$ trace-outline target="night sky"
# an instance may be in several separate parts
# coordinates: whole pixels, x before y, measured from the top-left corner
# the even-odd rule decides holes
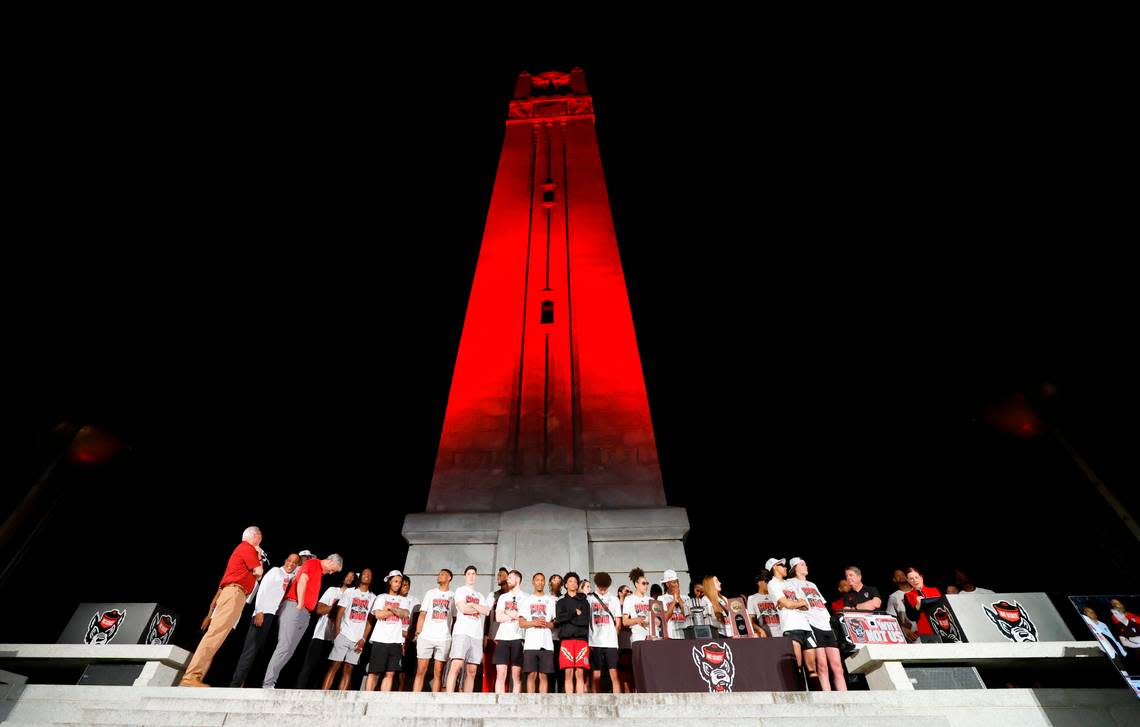
[[[1140,591],[1138,546],[1050,435],[1021,439],[997,431],[984,420],[985,407],[1019,392],[1066,436],[1132,511],[1137,514],[1135,272],[1124,254],[1134,238],[1134,200],[1117,178],[1126,133],[1119,91],[1065,59],[1028,66],[1015,60],[840,64],[816,71],[785,63],[744,72],[730,60],[677,56],[652,65],[569,55],[499,61],[384,58],[373,67],[96,63],[71,67],[26,108],[28,164],[20,166],[6,270],[6,415],[11,422],[2,506],[11,508],[53,458],[52,426],[65,419],[99,424],[130,447],[97,470],[60,466],[53,478],[59,504],[2,589],[5,602],[34,605],[36,618],[5,621],[0,641],[54,641],[79,601],[160,601],[199,621],[243,527],[256,522],[275,565],[300,548],[343,553],[349,566],[384,571],[404,564],[403,517],[424,507],[515,75],[582,65],[587,75],[669,503],[687,508],[692,525],[686,549],[693,574],[717,573],[730,592],[751,592],[751,579],[769,555],[802,556],[829,597],[848,562],[863,565],[866,581],[885,590],[891,569],[914,563],[941,589],[958,565],[991,590],[1112,593]],[[175,641],[192,648],[197,634],[185,627]],[[236,642],[218,659],[236,659]]]

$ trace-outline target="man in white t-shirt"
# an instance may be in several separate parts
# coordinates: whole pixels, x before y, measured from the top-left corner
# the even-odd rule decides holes
[[[627,596],[623,605],[623,626],[630,629],[631,635],[631,645],[645,639],[649,636],[651,605],[652,599],[648,594],[649,583],[642,568],[635,568],[630,571],[629,577],[635,588],[634,592]]]
[[[533,593],[524,600],[518,624],[524,629],[523,654],[523,670],[527,675],[527,692],[536,693],[536,678],[538,683],[538,693],[548,693],[548,674],[554,673],[554,651],[552,633],[556,603],[556,599],[544,593],[545,585],[545,577],[543,573],[536,573],[532,578]]]
[[[333,645],[329,657],[331,663],[321,689],[330,690],[339,668],[343,670],[338,690],[344,691],[348,689],[353,669],[359,661],[360,655],[371,633],[372,625],[369,617],[375,597],[370,588],[373,576],[371,568],[364,568],[361,572],[358,587],[345,590],[339,599],[335,614],[330,618],[334,631]]]
[[[300,560],[299,554],[290,554],[282,566],[268,570],[255,588],[254,612],[250,622],[240,658],[230,683],[230,687],[237,688],[242,687],[259,652],[267,640],[286,590],[292,579],[296,575]]]
[[[663,605],[663,617],[666,621],[669,639],[685,639],[685,627],[691,626],[691,618],[687,601],[681,594],[678,577],[675,571],[668,568],[664,573],[665,592],[658,599]]]
[[[451,624],[455,614],[455,595],[450,588],[453,575],[449,569],[440,569],[437,579],[438,587],[428,591],[424,596],[416,627],[416,638],[418,662],[413,691],[421,692],[429,664],[434,660],[434,670],[431,689],[434,693],[442,690],[442,672],[447,660],[451,645]]]
[[[588,642],[594,692],[601,693],[603,684],[603,672],[607,672],[611,680],[613,694],[620,693],[620,682],[618,672],[619,659],[618,636],[619,619],[622,612],[622,604],[610,590],[613,578],[606,572],[597,572],[594,577],[595,591],[586,597],[591,610]]]
[[[475,589],[477,570],[473,564],[465,568],[464,574],[465,584],[455,591],[455,601],[456,615],[452,635],[452,643],[449,658],[451,662],[447,677],[446,692],[454,692],[459,671],[466,665],[463,686],[465,692],[473,692],[477,670],[482,660],[483,652],[484,619],[491,610],[491,598],[482,594]]]
[[[384,674],[380,691],[392,691],[396,675],[401,672],[405,645],[402,630],[402,619],[409,616],[409,602],[406,596],[400,596],[403,580],[402,572],[393,569],[384,580],[388,588],[386,594],[378,595],[373,604],[373,614],[376,623],[371,636],[371,655],[367,669],[368,675],[365,688],[369,691],[375,690],[380,673]]]
[[[973,583],[971,578],[961,569],[955,569],[955,585],[957,585],[960,593],[965,594],[992,594],[995,592],[988,589],[976,587]]]
[[[319,616],[306,652],[304,664],[295,684],[296,689],[309,689],[320,675],[320,671],[327,668],[328,657],[333,644],[333,636],[330,615],[335,610],[343,592],[354,584],[357,574],[350,570],[344,574],[341,586],[328,587],[317,602],[316,612]]]
[[[495,618],[498,624],[495,639],[494,663],[496,667],[496,678],[495,691],[499,694],[505,693],[508,668],[510,669],[513,693],[521,693],[521,675],[523,663],[523,630],[519,623],[525,596],[520,587],[522,576],[518,570],[510,570],[507,577],[507,591],[499,596],[495,610]]]

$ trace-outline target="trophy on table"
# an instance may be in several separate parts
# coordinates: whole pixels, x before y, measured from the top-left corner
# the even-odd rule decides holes
[[[742,597],[728,599],[728,608],[730,620],[732,627],[730,635],[736,638],[757,638],[751,619],[748,614],[746,601]]]

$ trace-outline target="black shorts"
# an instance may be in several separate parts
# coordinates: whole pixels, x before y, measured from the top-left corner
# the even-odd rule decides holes
[[[402,670],[402,661],[401,644],[396,644],[373,642],[371,646],[371,653],[367,668],[367,673],[375,673],[398,672]]]
[[[554,657],[554,652],[547,650],[524,650],[523,655],[523,671],[528,673],[537,672],[547,674],[555,673]]]
[[[619,661],[619,650],[615,647],[591,647],[590,652],[590,661],[591,669],[597,671],[613,669],[617,669]]]
[[[803,648],[809,649],[813,649],[817,647],[815,636],[812,630],[784,630],[783,636],[790,638],[794,641],[800,643]]]
[[[505,641],[495,641],[493,661],[494,665],[523,666],[523,639],[514,639]]]
[[[812,630],[815,638],[816,648],[838,648],[838,641],[834,633],[831,629],[823,630],[816,628],[813,625]]]

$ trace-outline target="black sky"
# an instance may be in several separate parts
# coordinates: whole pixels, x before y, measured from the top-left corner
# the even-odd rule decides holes
[[[679,54],[655,66],[571,54],[506,60],[385,57],[371,66],[96,62],[51,70],[52,84],[30,84],[7,253],[6,332],[11,454],[5,458],[10,506],[51,458],[51,427],[65,417],[99,423],[126,440],[131,449],[101,471],[60,470],[61,502],[3,591],[11,600],[53,581],[67,584],[31,624],[8,624],[0,640],[53,641],[79,600],[160,600],[198,620],[243,526],[258,522],[273,560],[302,548],[342,552],[352,566],[385,570],[403,564],[402,517],[423,510],[515,74],[583,66],[587,74],[669,501],[690,511],[689,564],[742,592],[768,555],[802,555],[829,594],[847,562],[863,563],[868,582],[884,587],[891,568],[917,562],[940,587],[957,564],[994,590],[1137,592],[1137,547],[1053,440],[1006,438],[982,421],[986,403],[1052,383],[1058,392],[1041,407],[1136,513],[1135,279],[1127,252],[1135,235],[1122,98],[1111,82],[1064,55],[1028,66],[1015,57],[753,68],[746,75],[729,59]]]

